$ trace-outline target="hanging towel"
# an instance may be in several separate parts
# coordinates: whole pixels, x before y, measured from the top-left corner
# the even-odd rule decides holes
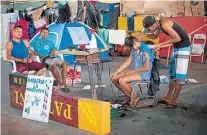
[[[103,14],[103,27],[105,27],[109,25],[109,14],[107,13],[105,14]]]
[[[37,28],[44,26],[46,23],[46,22],[44,18],[36,21],[34,21],[34,25],[36,29]]]
[[[68,5],[70,9],[71,15],[70,20],[73,21],[76,17],[78,10],[78,1],[70,1],[69,0]]]
[[[44,25],[38,28],[36,28],[35,35],[41,30],[42,30],[42,28],[47,26],[48,25],[48,21],[47,17],[44,17],[45,23]]]
[[[9,14],[10,16],[10,23],[16,23],[18,21],[19,17],[18,13],[11,13]]]
[[[23,39],[27,39],[28,41],[29,37],[28,33],[29,27],[29,22],[23,19],[20,19],[17,23],[16,21],[16,25],[21,25],[22,27],[22,32],[23,30],[22,37]]]
[[[118,17],[118,29],[121,30],[128,30],[128,24],[127,17]]]
[[[111,44],[109,42],[109,30],[107,29],[98,29],[98,34],[101,39],[105,42],[107,46],[104,46],[105,49],[107,49],[111,48]]]
[[[129,17],[128,18],[128,30],[134,30],[134,16],[133,15]]]
[[[1,24],[0,22],[1,28],[1,50],[2,52],[2,48],[3,50],[6,44],[9,39],[9,35],[10,21],[10,16],[7,14],[1,14],[1,19],[0,17],[1,21]]]
[[[43,11],[43,7],[40,8],[36,10],[32,13],[33,21],[35,21],[39,20],[40,17]]]
[[[108,27],[106,28],[111,29],[117,29],[118,22],[118,18],[120,14],[120,11],[118,7],[114,8],[114,10],[109,12],[108,15],[109,13],[109,21],[110,19]]]
[[[114,44],[119,44],[123,45],[125,41],[126,35],[126,31],[124,30],[109,30],[109,43]]]

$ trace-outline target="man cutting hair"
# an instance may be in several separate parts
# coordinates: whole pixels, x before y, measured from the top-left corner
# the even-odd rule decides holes
[[[181,90],[182,86],[182,84],[185,84],[185,80],[187,75],[188,63],[191,50],[191,45],[189,37],[187,33],[183,27],[176,22],[172,20],[161,18],[160,20],[156,20],[154,16],[146,16],[143,20],[143,25],[144,29],[143,32],[149,31],[154,33],[150,34],[146,33],[146,37],[153,39],[159,38],[158,37],[161,31],[170,37],[168,41],[160,43],[156,46],[156,50],[160,50],[161,46],[166,45],[173,44],[174,48],[170,60],[169,76],[171,80],[170,84],[169,85],[169,90],[166,96],[163,97],[159,100],[167,104],[163,107],[166,108],[173,108],[177,106],[176,103],[177,98]]]

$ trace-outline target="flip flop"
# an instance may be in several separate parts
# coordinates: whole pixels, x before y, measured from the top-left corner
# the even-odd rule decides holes
[[[167,104],[168,102],[163,99],[158,99],[157,102],[157,104]]]
[[[172,104],[169,103],[165,105],[162,107],[165,109],[174,109],[178,106],[176,104]]]
[[[138,96],[137,99],[138,99],[136,103],[134,104],[132,104],[131,108],[135,108],[137,105],[139,101],[139,100]],[[134,103],[134,101],[132,102]],[[133,98],[133,100],[134,100],[134,99]]]

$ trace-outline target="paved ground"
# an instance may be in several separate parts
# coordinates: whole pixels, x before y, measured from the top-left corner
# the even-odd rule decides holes
[[[207,64],[192,63],[190,64],[188,77],[195,79],[202,82],[202,84],[184,86],[178,101],[179,105],[178,109],[170,110],[166,110],[161,107],[157,107],[141,109],[137,110],[130,110],[126,112],[126,116],[121,118],[113,119],[111,122],[111,131],[110,135],[177,135],[207,135],[207,127],[206,129],[207,120]],[[22,115],[21,111],[14,109],[9,106],[9,99],[8,76],[10,69],[11,71],[9,63],[2,62],[1,68],[1,117],[2,135],[22,135],[26,134],[33,135],[39,135],[43,134],[48,135],[69,135],[67,134],[76,135],[92,135],[90,133],[52,121],[49,121],[49,123],[43,123],[22,119],[21,116]],[[80,84],[76,84],[72,95],[76,95],[86,97],[90,97],[90,91],[81,89],[88,84],[88,74],[86,68],[82,68],[82,77],[83,82]],[[109,81],[108,70],[108,65],[104,63],[104,68],[103,72],[102,81],[108,86],[104,88],[103,95],[104,99],[114,99],[111,89]],[[111,68],[111,72],[115,71],[123,60],[123,58],[115,58],[113,63],[110,64]],[[167,85],[161,85],[161,90],[158,92],[157,97],[164,95],[167,91]],[[161,70],[161,75],[167,75],[167,70]]]

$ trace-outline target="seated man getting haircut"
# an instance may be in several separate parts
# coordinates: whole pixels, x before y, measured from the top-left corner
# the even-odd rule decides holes
[[[126,103],[130,103],[129,102],[131,98],[132,90],[132,86],[131,88],[130,83],[134,81],[141,80],[149,81],[151,76],[152,63],[154,59],[153,53],[147,45],[138,41],[135,37],[130,36],[125,39],[125,45],[131,48],[131,54],[128,58],[120,67],[116,72],[112,74],[111,79],[111,80],[115,86],[125,94],[125,97]],[[135,96],[132,103],[133,103],[131,107],[136,107],[137,104],[139,100],[140,99],[136,96]],[[126,70],[127,66],[128,68],[132,62],[133,66],[133,69],[131,70]]]
[[[51,41],[47,39],[49,31],[46,27],[41,30],[41,38],[36,41],[32,44],[32,46],[34,49],[34,53],[36,56],[40,56],[42,62],[52,73],[55,78],[58,82],[61,87],[62,88],[66,88],[66,79],[67,67],[67,63],[65,62],[60,58],[56,56],[55,57],[56,48],[52,41]],[[59,68],[57,67],[62,68],[62,79],[61,81],[57,68]]]
[[[41,76],[46,70],[45,66],[43,64],[33,61],[33,53],[29,44],[27,40],[23,40],[22,37],[22,26],[20,25],[18,25],[13,28],[13,38],[12,40],[7,42],[6,47],[6,52],[7,56],[6,56],[8,60],[14,60],[16,64],[17,71],[24,74],[28,74],[28,72],[32,70],[36,71],[34,75]]]

